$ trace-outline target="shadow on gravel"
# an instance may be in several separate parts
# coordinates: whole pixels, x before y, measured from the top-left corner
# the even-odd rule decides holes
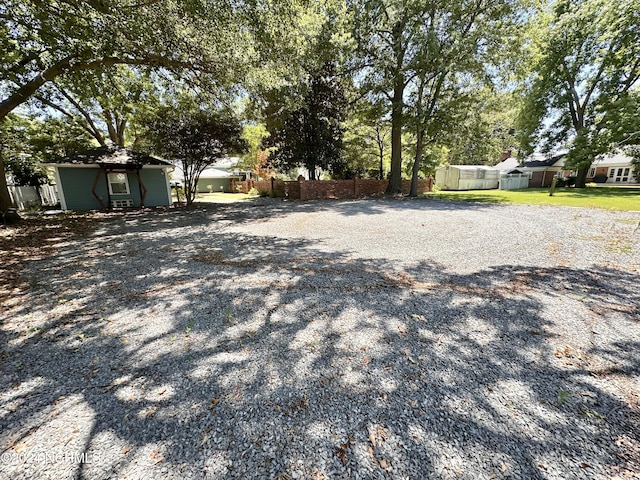
[[[284,201],[280,199],[272,199],[258,198],[244,202],[241,209],[237,204],[223,205],[196,204],[193,209],[203,215],[207,212],[234,221],[248,221],[252,222],[276,218],[294,213],[309,213],[329,210],[334,213],[345,216],[372,215],[381,215],[393,209],[433,210],[445,212],[456,211],[480,211],[498,207],[498,204],[463,201],[450,201],[426,197],[406,198],[370,198],[362,199],[301,201]],[[268,209],[268,216],[263,212]]]
[[[640,294],[637,275],[614,269],[596,271],[505,266],[468,275],[444,274],[442,266],[422,262],[404,271],[379,260],[353,260],[341,252],[323,253],[307,241],[215,233],[215,227],[206,227],[211,210],[111,218],[85,238],[78,238],[49,258],[31,261],[22,274],[30,286],[10,301],[1,317],[0,448],[11,462],[0,464],[1,478],[281,478],[606,478],[640,471],[638,399]],[[87,463],[36,461],[27,454],[87,454]],[[324,208],[305,204],[297,209]]]

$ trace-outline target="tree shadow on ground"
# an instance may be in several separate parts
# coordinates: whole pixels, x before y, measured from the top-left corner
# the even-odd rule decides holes
[[[351,216],[384,214],[390,210],[397,209],[422,210],[427,209],[445,212],[462,210],[480,211],[495,207],[495,203],[485,203],[466,201],[455,201],[445,200],[429,197],[406,197],[400,198],[375,197],[371,198],[349,199],[333,199],[305,201],[292,201],[280,199],[272,199],[258,198],[241,203],[243,208],[238,208],[237,204],[208,204],[202,203],[194,206],[194,210],[227,216],[235,221],[258,221],[276,218],[294,213],[310,213],[328,210],[340,215]],[[270,212],[268,217],[264,215],[265,208]]]
[[[402,270],[383,260],[350,258],[345,252],[320,252],[313,242],[217,232],[206,208],[179,215],[150,214],[105,220],[84,238],[70,240],[49,257],[30,261],[21,274],[28,286],[5,303],[1,328],[0,451],[17,455],[0,466],[0,475],[9,478],[106,478],[130,476],[152,478],[406,478],[607,478],[621,472],[638,473],[638,389],[640,293],[636,275],[616,269],[593,270],[502,266],[466,275],[444,273],[444,266],[422,261]],[[60,461],[69,452],[88,455],[86,463]],[[32,455],[44,452],[59,455],[52,464]]]

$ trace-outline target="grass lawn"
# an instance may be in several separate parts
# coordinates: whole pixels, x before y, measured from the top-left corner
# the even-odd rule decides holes
[[[608,209],[613,210],[640,210],[640,188],[631,187],[627,188],[607,187],[588,187],[583,189],[569,188],[558,188],[553,196],[549,196],[549,188],[532,188],[516,190],[483,190],[461,191],[443,191],[425,194],[425,196],[441,199],[462,201],[513,204],[553,205]]]

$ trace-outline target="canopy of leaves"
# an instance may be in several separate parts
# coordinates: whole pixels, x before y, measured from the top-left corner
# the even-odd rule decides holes
[[[247,149],[246,141],[242,137],[242,127],[238,119],[228,110],[209,108],[199,108],[193,105],[187,107],[167,106],[159,109],[155,117],[149,120],[147,124],[151,152],[180,164],[184,177],[184,190],[189,204],[195,200],[197,182],[203,170],[225,156],[235,153],[241,153]]]
[[[437,142],[440,136],[454,128],[469,106],[472,98],[472,86],[488,76],[488,67],[496,60],[497,54],[508,41],[518,10],[518,2],[507,0],[498,1],[482,0],[451,2],[443,0],[418,1],[394,0],[362,0],[352,2],[354,11],[353,34],[358,46],[354,60],[355,68],[360,68],[359,82],[364,91],[387,100],[391,112],[392,132],[391,192],[399,191],[400,184],[400,170],[402,166],[402,130],[408,125],[405,107],[412,106],[409,113],[418,144]],[[417,156],[421,157],[419,145]]]
[[[40,167],[40,163],[49,161],[59,157],[70,155],[90,148],[93,144],[89,136],[80,129],[61,119],[53,119],[39,120],[11,114],[0,125],[0,154],[6,163],[7,170],[15,184],[36,186],[47,182],[48,178],[44,170]]]
[[[583,185],[587,169],[597,155],[608,151],[615,145],[626,141],[638,131],[638,113],[637,95],[640,71],[640,0],[560,0],[555,2],[551,15],[539,14],[534,47],[534,74],[527,93],[527,101],[522,110],[520,122],[523,134],[523,143],[530,152],[539,142],[546,151],[562,146],[570,147],[566,166],[580,171]]]
[[[265,145],[272,148],[269,158],[275,169],[288,172],[297,167],[303,167],[308,170],[311,179],[316,179],[317,169],[329,171],[335,177],[349,176],[342,158],[343,124],[346,101],[342,87],[336,76],[335,67],[330,63],[325,63],[322,68],[310,77],[308,87],[301,94],[297,103],[301,106],[292,110],[283,109],[281,98],[286,93],[282,90],[272,92],[270,101],[265,111],[266,125],[269,135],[265,140]]]

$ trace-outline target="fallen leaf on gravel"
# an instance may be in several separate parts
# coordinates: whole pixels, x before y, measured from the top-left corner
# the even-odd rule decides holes
[[[380,463],[380,467],[385,470],[389,468],[389,467],[385,459],[382,459],[378,462]]]
[[[131,447],[130,446],[126,446],[122,448],[121,453],[122,455],[126,455],[131,449]]]
[[[23,443],[21,443],[15,448],[15,452],[18,453],[20,453],[30,448],[27,444]]]
[[[376,460],[373,448],[370,445],[367,449],[368,452],[372,458],[372,459]]]
[[[362,362],[365,366],[366,365],[370,363],[370,359],[369,357],[365,357]]]
[[[159,396],[164,394],[165,393],[167,389],[165,388],[161,390],[158,393]]]
[[[160,463],[160,462],[164,461],[164,457],[162,455],[159,450],[155,450],[150,454],[150,458],[153,460],[154,464]]]
[[[337,445],[335,448],[336,453],[343,465],[344,466],[346,466],[348,462],[346,456],[350,443],[350,440],[346,440],[348,441],[344,443],[340,443],[338,447]]]

